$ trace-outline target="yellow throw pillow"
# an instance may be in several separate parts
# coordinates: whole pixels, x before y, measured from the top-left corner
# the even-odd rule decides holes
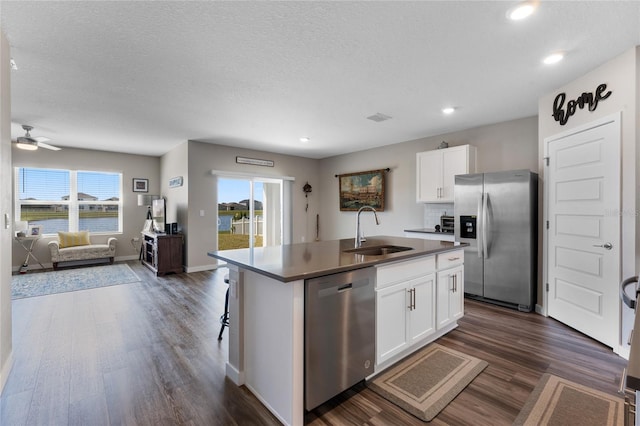
[[[81,231],[77,232],[58,232],[59,247],[62,248],[87,245],[91,244],[90,242],[89,231]]]

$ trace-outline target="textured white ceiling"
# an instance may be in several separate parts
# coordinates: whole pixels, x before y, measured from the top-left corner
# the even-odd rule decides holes
[[[1,1],[0,20],[19,70],[12,73],[12,137],[23,135],[20,123],[35,126],[32,136],[48,136],[54,145],[160,156],[187,139],[320,158],[537,114],[537,99],[640,43],[640,1],[595,1],[542,2],[536,14],[524,22],[509,22],[504,15],[516,2],[485,1],[361,2],[241,2],[77,1],[61,2]],[[541,65],[542,56],[559,49],[568,52],[564,61],[551,67]],[[443,116],[439,110],[449,104],[459,108],[453,116]],[[378,112],[393,119],[378,123],[365,118]],[[308,144],[298,142],[303,135],[312,138]]]

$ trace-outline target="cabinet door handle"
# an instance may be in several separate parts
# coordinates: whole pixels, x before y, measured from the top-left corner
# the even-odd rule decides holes
[[[459,257],[454,257],[452,258],[448,258],[449,261],[453,261],[458,260],[461,258]]]
[[[407,291],[409,294],[409,304],[408,309],[411,310],[415,310],[415,288],[411,288],[413,289],[408,289]]]
[[[416,290],[414,287],[412,290],[413,300],[412,305],[414,311],[416,308]]]

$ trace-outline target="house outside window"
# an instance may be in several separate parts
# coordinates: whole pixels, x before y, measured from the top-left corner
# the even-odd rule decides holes
[[[32,225],[43,225],[42,234],[55,234],[60,231],[76,231],[87,230],[94,234],[122,232],[122,173],[18,167],[15,170],[15,217]]]

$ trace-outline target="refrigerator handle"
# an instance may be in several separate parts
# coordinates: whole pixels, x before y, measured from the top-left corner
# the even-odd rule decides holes
[[[484,257],[489,259],[488,245],[487,236],[488,214],[488,204],[489,196],[488,192],[483,195],[482,221],[482,242]]]
[[[482,226],[483,214],[482,215],[483,209],[483,200],[485,194],[481,193],[478,199],[477,216],[477,222],[476,226]],[[482,234],[481,232],[477,232],[478,243],[477,244],[478,257],[481,258],[483,257],[483,251],[482,247],[483,241]]]

